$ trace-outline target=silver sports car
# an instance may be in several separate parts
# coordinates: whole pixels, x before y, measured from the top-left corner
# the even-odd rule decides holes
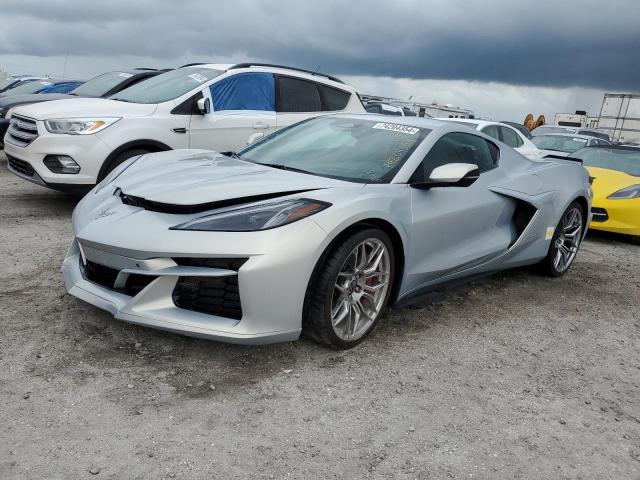
[[[328,115],[288,127],[241,151],[221,153],[198,150],[180,150],[142,155],[120,165],[79,203],[73,214],[74,241],[62,266],[66,288],[72,295],[111,312],[116,318],[137,324],[223,341],[251,344],[296,340],[302,332],[316,341],[342,348],[354,347],[370,333],[389,305],[407,301],[444,284],[518,266],[536,264],[551,277],[563,274],[571,266],[589,223],[591,194],[587,170],[573,160],[531,161],[488,136],[455,123],[407,116],[390,123],[387,115]]]

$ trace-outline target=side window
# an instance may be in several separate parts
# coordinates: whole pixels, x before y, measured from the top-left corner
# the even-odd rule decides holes
[[[325,111],[336,111],[345,109],[350,99],[351,95],[350,93],[322,84],[316,84],[321,98],[322,110]]]
[[[213,101],[213,111],[238,110],[248,110],[275,111],[275,80],[272,74],[268,73],[244,73],[231,76],[214,83],[210,87],[211,94]]]
[[[310,81],[289,77],[279,76],[278,81],[278,99],[277,112],[313,112],[322,111],[322,103],[319,91],[315,83]]]
[[[498,140],[500,140],[500,134],[497,126],[495,125],[490,125],[488,126],[483,128],[481,131],[487,135]]]
[[[498,127],[501,132],[501,141],[506,144],[513,148],[517,148],[517,147],[522,145],[522,143],[515,132],[511,129],[507,127]]]
[[[499,150],[496,146],[476,135],[467,133],[457,132],[453,132],[445,135],[436,142],[424,159],[421,165],[412,177],[411,181],[419,182],[428,179],[434,168],[451,163],[467,163],[476,164],[482,173],[493,168],[497,165]]]

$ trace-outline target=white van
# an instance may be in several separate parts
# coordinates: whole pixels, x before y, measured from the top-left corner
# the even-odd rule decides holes
[[[265,64],[220,65],[216,64],[191,64],[146,80],[122,91],[107,99],[85,98],[62,100],[17,107],[12,114],[10,126],[4,138],[8,167],[17,176],[44,186],[64,191],[86,191],[102,179],[116,166],[134,156],[150,152],[188,148],[233,151],[277,130],[310,117],[335,112],[366,113],[356,90],[333,77],[304,70]]]

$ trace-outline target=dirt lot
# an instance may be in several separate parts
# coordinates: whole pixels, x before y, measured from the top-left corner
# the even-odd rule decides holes
[[[413,307],[392,312],[366,342],[350,352],[335,352],[306,341],[262,347],[242,347],[212,343],[125,324],[99,310],[65,294],[58,269],[72,237],[70,218],[75,199],[19,180],[6,172],[4,158],[0,159],[0,479],[377,478],[422,479],[442,478],[627,479],[640,477],[640,247],[607,236],[590,234],[569,274],[555,281],[520,270],[489,278]]]

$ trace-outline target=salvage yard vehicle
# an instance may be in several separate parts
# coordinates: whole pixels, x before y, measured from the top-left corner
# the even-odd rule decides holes
[[[370,113],[374,113],[392,116],[417,116],[417,114],[411,110],[405,107],[401,107],[389,104],[378,102],[374,102],[365,104],[365,110]]]
[[[66,93],[81,85],[85,81],[73,80],[48,79],[46,79],[31,81],[10,89],[0,94],[0,99],[20,95],[50,93]],[[52,92],[50,91],[57,88],[62,91],[56,90]]]
[[[105,98],[148,78],[165,72],[168,70],[144,69],[125,70],[108,72],[95,77],[67,92],[52,92],[33,94],[21,94],[0,98],[0,146],[3,146],[3,140],[10,123],[10,118],[15,107],[49,101],[84,97],[97,98]]]
[[[239,152],[218,153],[204,150],[180,150],[139,155],[119,165],[79,202],[73,214],[74,239],[62,266],[67,292],[113,314],[117,319],[179,333],[235,343],[255,344],[295,340],[302,333],[315,340],[341,349],[355,346],[371,332],[390,304],[405,303],[431,289],[513,267],[535,264],[549,276],[561,276],[571,267],[587,228],[591,210],[589,176],[578,160],[531,161],[488,136],[455,123],[415,117],[393,118],[372,114],[339,114],[310,119],[279,131]]]
[[[536,136],[550,134],[574,134],[598,138],[610,143],[610,138],[607,133],[591,128],[572,127],[559,125],[542,125],[531,131],[532,136]]]
[[[640,243],[640,147],[622,146],[598,146],[584,148],[573,153],[570,157],[580,159],[593,178],[593,198],[592,217],[590,228],[618,233],[630,236],[636,243]]]
[[[46,80],[46,77],[39,77],[22,75],[20,76],[11,76],[5,79],[0,82],[0,94],[7,92],[9,90],[19,86],[26,83],[38,80]]]
[[[611,144],[607,141],[599,138],[575,134],[567,134],[551,133],[553,134],[538,135],[533,137],[531,141],[539,150],[539,157],[543,158],[549,155],[556,156],[567,156],[576,151],[588,146],[599,146],[597,145],[607,146]]]
[[[459,119],[441,118],[438,120],[456,122],[481,132],[513,148],[520,153],[526,156],[537,158],[539,155],[539,149],[518,129],[513,127],[499,122],[487,121],[472,119]]]
[[[130,87],[107,99],[83,99],[63,100],[15,108],[4,140],[9,169],[19,177],[54,189],[85,192],[107,176],[109,172],[128,159],[143,153],[182,148],[203,148],[221,151],[236,150],[279,129],[310,117],[339,111],[365,112],[356,91],[332,76],[292,68],[261,64],[218,65],[214,64],[194,64],[167,72]]]

